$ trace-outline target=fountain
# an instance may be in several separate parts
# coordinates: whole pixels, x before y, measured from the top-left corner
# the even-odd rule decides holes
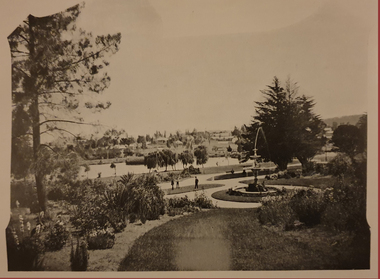
[[[255,137],[254,155],[250,156],[251,159],[253,159],[253,163],[251,167],[249,167],[243,168],[244,173],[245,172],[249,170],[252,170],[254,175],[254,182],[249,184],[248,183],[248,187],[235,187],[228,192],[233,195],[239,194],[237,195],[248,196],[264,196],[274,194],[277,192],[275,190],[271,190],[265,187],[264,182],[261,184],[258,183],[258,179],[257,177],[259,172],[262,168],[261,169],[259,162],[258,164],[258,160],[261,156],[257,154],[257,142],[260,129],[261,130],[263,134],[263,130],[260,126],[257,131],[256,138]]]

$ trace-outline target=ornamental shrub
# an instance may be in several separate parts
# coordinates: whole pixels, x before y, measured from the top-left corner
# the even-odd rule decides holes
[[[278,226],[285,230],[289,230],[293,228],[294,222],[297,218],[294,212],[290,206],[289,203],[295,192],[291,191],[283,191],[282,195],[274,196],[268,196],[261,199],[262,206],[258,210],[258,218],[260,223],[264,225],[268,224]]]
[[[289,204],[291,208],[297,216],[299,221],[304,223],[308,226],[313,226],[321,223],[321,216],[326,208],[327,204],[322,191],[316,191],[310,188],[306,190],[301,190],[297,191],[290,201]]]
[[[90,232],[87,236],[88,249],[91,250],[104,249],[108,249],[112,248],[115,242],[115,234],[109,229],[103,229],[99,230],[94,230]]]
[[[50,229],[46,237],[44,242],[45,244],[45,248],[49,251],[56,251],[62,249],[66,242],[69,237],[69,233],[65,226],[63,221],[62,221],[60,216],[58,216],[58,220],[56,222]]]

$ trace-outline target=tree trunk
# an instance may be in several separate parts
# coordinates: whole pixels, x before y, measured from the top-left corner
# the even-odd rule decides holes
[[[284,160],[279,162],[278,161],[277,165],[280,171],[282,171],[287,170],[287,166],[288,162]]]
[[[301,157],[297,157],[297,158],[301,164],[302,170],[306,170],[307,169],[307,165],[309,161],[306,159],[300,156]]]
[[[29,41],[29,55],[32,62],[30,69],[30,81],[25,89],[26,89],[27,93],[33,96],[32,102],[30,106],[31,117],[32,122],[33,142],[33,154],[34,160],[36,163],[38,158],[40,147],[40,126],[39,103],[39,98],[37,86],[37,80],[38,74],[36,69],[35,58],[35,38],[33,29],[35,25],[35,18],[30,14],[28,18],[29,24],[29,35],[30,33]],[[41,172],[37,170],[35,174],[37,193],[39,205],[41,211],[46,211],[46,190],[43,181],[44,176]]]

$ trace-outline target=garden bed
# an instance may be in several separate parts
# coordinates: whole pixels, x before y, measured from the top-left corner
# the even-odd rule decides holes
[[[243,202],[258,203],[261,201],[262,197],[258,196],[245,196],[229,195],[227,192],[227,190],[223,190],[215,192],[212,195],[211,194],[212,198],[219,200],[237,202]]]
[[[312,177],[291,178],[287,179],[283,178],[275,180],[258,180],[260,184],[263,181],[265,181],[265,185],[275,185],[296,186],[302,186],[309,187],[311,186],[322,189],[329,188],[331,185],[335,180],[332,176],[310,176]],[[247,185],[254,182],[254,179],[251,179],[247,180],[239,181],[239,183],[247,184]]]

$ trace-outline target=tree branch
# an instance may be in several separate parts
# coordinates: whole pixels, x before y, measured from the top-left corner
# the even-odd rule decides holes
[[[74,137],[77,138],[77,136],[69,131],[61,128],[54,128],[47,130],[40,133],[41,136],[42,134],[57,130],[58,131],[62,131],[70,134]]]
[[[46,120],[40,123],[39,126],[43,126],[41,125],[51,122],[59,122],[75,124],[88,125],[96,125],[96,124],[80,122],[70,120],[56,119],[58,120],[50,119],[48,120]]]
[[[29,78],[31,77],[23,70],[14,65],[13,64],[13,68],[14,68],[18,70],[22,73]]]
[[[26,39],[23,35],[19,34],[19,36],[23,39],[29,44],[30,44],[29,40]]]

